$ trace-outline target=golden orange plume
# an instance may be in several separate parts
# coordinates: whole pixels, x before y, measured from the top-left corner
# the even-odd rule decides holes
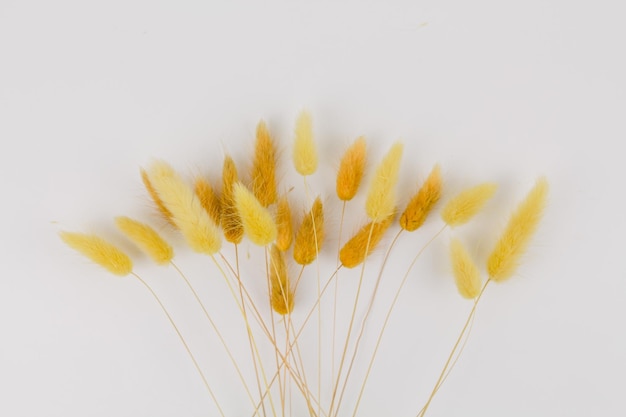
[[[365,259],[376,247],[385,233],[391,225],[395,216],[395,212],[382,222],[374,223],[371,222],[361,228],[342,248],[340,252],[340,260],[343,266],[349,268],[353,268],[361,264]]]
[[[293,227],[291,210],[287,196],[283,196],[278,201],[276,215],[277,234],[276,245],[280,251],[287,251],[291,245],[293,238]]]
[[[230,242],[236,244],[240,243],[244,235],[244,231],[240,216],[237,212],[234,199],[233,190],[234,184],[238,182],[238,175],[236,166],[232,158],[226,154],[223,167],[223,177],[221,206],[222,210],[221,217],[222,228],[224,233],[225,239]]]
[[[324,238],[324,222],[323,205],[319,196],[317,197],[312,206],[311,210],[304,217],[301,225],[296,234],[294,246],[294,259],[298,264],[307,265],[313,262],[317,257],[321,249]]]
[[[202,178],[196,179],[194,190],[196,195],[199,199],[202,206],[216,224],[220,226],[221,204],[219,197],[209,182]]]
[[[270,257],[270,279],[271,305],[275,312],[282,315],[288,314],[293,310],[294,304],[294,295],[291,289],[285,259],[283,254],[276,245],[272,245]]]
[[[429,176],[420,189],[412,198],[408,204],[400,219],[400,224],[402,228],[408,231],[413,231],[422,226],[430,212],[441,197],[442,185],[442,179],[439,165],[435,165]]]
[[[275,148],[273,140],[264,122],[260,121],[257,126],[256,135],[255,153],[252,170],[252,191],[261,204],[266,207],[276,202],[277,198],[276,181],[276,176],[275,172],[276,166]]]
[[[349,201],[355,196],[362,180],[365,168],[367,152],[366,147],[366,142],[364,137],[359,137],[345,152],[341,160],[336,180],[336,191],[339,198],[344,201]]]

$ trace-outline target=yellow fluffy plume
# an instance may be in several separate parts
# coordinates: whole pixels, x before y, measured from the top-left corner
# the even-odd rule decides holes
[[[238,174],[236,166],[232,158],[228,155],[226,155],[223,166],[222,178],[221,223],[225,238],[229,242],[236,244],[240,243],[244,234],[243,226],[235,205],[233,190],[234,184],[238,183]]]
[[[526,249],[531,238],[535,232],[542,217],[547,202],[548,184],[546,178],[540,178],[524,200],[520,203],[515,211],[512,215],[504,231],[488,259],[487,267],[488,273],[491,279],[497,282],[501,282],[511,277],[518,266],[519,261]]]
[[[313,135],[311,118],[309,113],[302,111],[296,122],[294,147],[293,150],[293,162],[297,172],[304,176],[313,174],[316,170],[318,165],[318,157]]]
[[[276,165],[275,148],[273,140],[264,122],[260,121],[257,126],[256,135],[255,153],[252,170],[252,191],[261,204],[266,207],[276,202],[277,198],[276,179]]]
[[[155,205],[157,209],[161,214],[172,226],[176,227],[176,226],[172,219],[172,214],[165,206],[149,180],[148,174],[145,170],[141,169],[141,175],[142,181],[144,185]]]
[[[336,191],[339,198],[344,201],[349,201],[355,196],[362,180],[366,164],[367,153],[365,137],[359,137],[345,152],[341,160],[336,180]]]
[[[458,226],[466,223],[480,211],[486,203],[494,194],[498,185],[491,183],[485,183],[480,185],[473,187],[463,191],[446,203],[441,214],[443,220],[450,226]]]
[[[276,239],[277,233],[276,225],[270,213],[258,200],[250,190],[240,183],[235,183],[233,190],[233,195],[237,211],[241,219],[245,233],[252,242],[260,246],[264,246],[272,242]]]
[[[365,259],[376,247],[381,240],[385,233],[392,224],[395,214],[391,214],[383,222],[375,223],[371,222],[364,226],[344,245],[340,251],[340,260],[343,266],[349,268],[353,268],[361,264]]]
[[[304,217],[301,225],[296,234],[293,253],[294,259],[298,264],[307,265],[311,263],[316,259],[318,254],[321,249],[325,234],[323,206],[321,199],[317,197],[312,206],[311,210]]]
[[[60,237],[68,246],[72,248],[115,275],[124,276],[132,272],[133,265],[131,260],[128,255],[112,244],[97,236],[70,232],[61,232]]]
[[[452,239],[450,246],[450,258],[457,288],[460,294],[465,298],[472,299],[477,297],[481,290],[481,280],[479,271],[477,267],[461,242],[457,239]]]
[[[199,200],[191,189],[173,169],[170,165],[163,161],[158,161],[153,164],[147,172],[151,183],[166,207],[172,214],[173,221],[182,233],[191,249],[197,252],[211,255],[219,251],[221,247],[221,239],[217,227],[203,208]]]
[[[198,178],[195,182],[194,191],[202,206],[209,215],[216,225],[220,225],[221,211],[221,203],[219,197],[209,182],[202,178]]]
[[[287,251],[291,245],[293,238],[293,226],[291,210],[287,196],[283,196],[278,201],[276,215],[277,234],[276,245],[280,251]]]
[[[442,185],[442,179],[439,165],[435,165],[429,176],[417,193],[412,198],[408,204],[400,219],[400,224],[402,228],[408,231],[414,231],[423,225],[427,217],[441,197]]]
[[[169,263],[172,259],[174,255],[173,248],[150,226],[127,217],[118,217],[115,219],[118,229],[158,264],[163,265]]]
[[[291,289],[284,255],[276,245],[272,245],[270,260],[270,279],[271,301],[271,305],[275,312],[282,315],[288,314],[293,310],[294,302],[294,295]]]
[[[391,148],[378,166],[369,187],[366,203],[366,212],[372,221],[376,222],[380,222],[387,218],[395,211],[396,199],[396,187],[403,150],[403,145],[397,141]]]

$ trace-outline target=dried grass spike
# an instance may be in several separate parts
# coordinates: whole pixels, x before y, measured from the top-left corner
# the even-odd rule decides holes
[[[147,172],[151,183],[165,205],[172,214],[173,220],[182,233],[191,249],[199,253],[211,255],[219,251],[221,247],[221,240],[219,232],[215,224],[203,208],[199,200],[192,190],[173,169],[170,165],[163,161],[158,161],[153,164]]]
[[[278,201],[276,215],[277,234],[276,245],[280,251],[287,251],[291,245],[293,238],[293,226],[291,210],[287,196],[283,196]]]
[[[150,182],[147,172],[143,169],[141,169],[141,175],[142,181],[157,209],[161,214],[165,220],[167,220],[170,225],[177,227],[172,219],[172,213],[168,210]]]
[[[319,196],[317,197],[312,206],[311,211],[304,216],[302,223],[296,234],[294,245],[294,259],[298,264],[307,265],[313,262],[317,257],[324,241],[324,222],[323,205]]]
[[[127,217],[118,217],[115,219],[118,229],[134,243],[144,252],[153,259],[156,264],[163,265],[168,263],[172,260],[174,253],[172,246],[169,244],[150,226]]]
[[[457,239],[452,239],[450,246],[450,258],[457,288],[459,292],[464,298],[471,299],[476,298],[479,294],[481,290],[481,281],[480,274],[477,267],[461,242]]]
[[[131,258],[121,250],[112,244],[97,236],[85,234],[69,232],[60,232],[60,237],[68,246],[72,248],[115,275],[124,276],[132,272],[133,265]]]
[[[202,206],[209,215],[216,225],[220,225],[221,221],[221,203],[219,197],[209,182],[202,178],[197,178],[195,184],[194,191]]]
[[[491,279],[497,282],[501,282],[511,277],[514,273],[518,265],[520,259],[527,247],[530,240],[535,232],[542,217],[547,202],[548,184],[546,178],[540,178],[512,215],[504,231],[488,259],[487,267],[488,273]]]
[[[371,222],[361,228],[342,248],[340,252],[340,260],[343,266],[349,268],[353,268],[361,264],[365,259],[375,249],[392,223],[395,215],[394,213],[382,222],[376,223]],[[368,248],[368,239],[370,240]],[[370,236],[370,229],[371,231],[371,239]]]
[[[264,122],[260,121],[257,126],[256,135],[255,153],[252,170],[252,191],[261,204],[266,207],[276,202],[277,198],[276,179],[276,164],[275,147],[274,142]]]
[[[244,231],[241,219],[236,209],[233,193],[234,184],[239,181],[236,165],[230,156],[226,155],[224,161],[222,177],[222,206],[221,223],[225,238],[229,242],[236,244],[240,243],[244,235]]]
[[[458,226],[466,223],[480,211],[486,203],[494,194],[498,185],[491,183],[484,183],[463,191],[448,201],[444,207],[441,215],[443,220],[450,226]]]
[[[359,137],[345,152],[341,160],[336,180],[336,191],[339,199],[345,201],[351,200],[356,194],[362,180],[365,168],[367,155],[366,142],[364,137]]]
[[[439,165],[435,165],[429,176],[417,193],[412,198],[408,204],[400,219],[400,224],[402,228],[408,231],[414,231],[422,226],[431,211],[441,197],[442,185],[441,171]]]
[[[294,303],[294,295],[290,287],[290,283],[284,255],[280,249],[276,245],[272,245],[271,253],[270,276],[271,300],[271,305],[275,312],[279,314],[284,315],[291,313],[293,311]]]
[[[300,114],[296,122],[294,147],[293,152],[293,161],[297,172],[304,176],[313,174],[316,171],[318,163],[318,158],[317,151],[313,136],[312,123],[309,113],[303,111]]]
[[[240,215],[245,233],[252,242],[260,246],[264,246],[275,240],[277,235],[277,228],[271,215],[267,209],[263,207],[254,194],[250,191],[241,183],[236,183],[233,190],[233,194],[237,211]]]
[[[396,187],[403,150],[403,145],[397,141],[391,148],[378,166],[369,188],[366,203],[366,211],[371,220],[375,222],[380,222],[387,218],[395,211],[396,197]]]

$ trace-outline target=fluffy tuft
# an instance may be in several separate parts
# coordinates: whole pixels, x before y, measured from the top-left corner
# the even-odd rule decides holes
[[[245,233],[250,240],[255,244],[262,246],[267,245],[275,240],[277,235],[277,230],[276,225],[269,211],[265,208],[248,188],[239,182],[234,185],[233,194],[235,205],[241,219]]]
[[[150,181],[164,204],[172,214],[174,222],[182,233],[191,249],[199,253],[211,255],[219,251],[221,247],[221,239],[217,227],[203,208],[199,200],[191,189],[173,169],[170,165],[163,161],[157,161],[147,170]]]
[[[147,172],[143,169],[140,170],[142,181],[157,209],[164,219],[168,221],[169,224],[175,227],[176,226],[172,218],[172,214],[167,208],[152,185],[148,176]]]
[[[260,121],[257,126],[256,135],[255,151],[252,172],[252,191],[261,204],[266,207],[276,202],[277,198],[276,175],[275,171],[276,167],[275,145],[264,121]]]
[[[366,164],[367,152],[367,145],[364,137],[359,137],[345,152],[341,160],[336,180],[336,192],[340,200],[347,201],[351,200],[356,194],[362,180]]]
[[[497,185],[492,183],[486,183],[467,189],[463,191],[447,202],[443,209],[441,216],[445,223],[452,227],[462,225],[466,223],[480,211],[486,203],[494,194],[497,189]]]
[[[321,199],[317,197],[312,206],[311,210],[305,215],[301,224],[296,234],[293,253],[294,259],[298,264],[307,265],[313,262],[317,257],[322,246],[325,234],[323,206]]]
[[[276,215],[277,236],[276,241],[276,245],[280,251],[287,251],[291,245],[293,238],[293,226],[291,210],[287,196],[283,196],[278,201]]]
[[[311,116],[308,112],[303,111],[300,114],[296,122],[295,133],[295,138],[293,152],[293,161],[296,171],[304,176],[311,175],[316,171],[318,164],[318,156],[313,136]]]
[[[391,214],[383,222],[375,223],[371,222],[364,226],[344,245],[340,251],[340,260],[343,266],[349,268],[353,268],[361,264],[371,253],[377,246],[386,232],[392,224],[395,214]],[[371,229],[371,238],[370,236]],[[369,238],[369,247],[368,245]]]
[[[487,266],[488,273],[491,279],[497,282],[501,282],[511,277],[517,269],[519,262],[539,224],[546,206],[549,187],[546,178],[540,178],[512,215],[505,229],[488,259]]]
[[[241,219],[236,208],[233,193],[233,187],[238,181],[238,174],[236,166],[232,158],[228,155],[226,155],[223,166],[222,179],[222,193],[221,206],[222,210],[221,219],[221,223],[225,238],[229,242],[236,244],[240,243],[244,235],[244,231]]]
[[[132,260],[121,250],[112,244],[97,236],[70,232],[60,232],[61,239],[70,247],[88,258],[93,262],[99,265],[115,275],[124,276],[132,272],[133,267]]]
[[[153,259],[156,264],[163,265],[169,263],[172,259],[174,255],[173,248],[150,226],[127,217],[117,217],[115,220],[118,228],[122,233],[134,243],[144,252]]]
[[[270,295],[271,305],[274,311],[282,316],[293,312],[294,302],[294,295],[291,289],[284,255],[280,249],[276,245],[272,245],[270,257],[271,264],[270,265]]]
[[[451,241],[450,248],[450,256],[453,273],[457,288],[462,297],[469,299],[473,299],[477,297],[481,290],[481,279],[479,271],[477,267],[461,242],[456,238]]]
[[[414,231],[422,226],[429,214],[440,199],[442,190],[442,182],[441,171],[439,165],[435,165],[429,176],[417,193],[412,198],[408,204],[400,219],[400,224],[403,229],[409,231]]]
[[[381,222],[388,217],[395,211],[396,199],[396,187],[403,150],[403,145],[397,141],[391,148],[378,166],[374,176],[370,184],[366,202],[366,213],[373,222]]]
[[[195,180],[194,191],[202,206],[209,215],[216,225],[220,225],[221,211],[221,203],[219,197],[209,182],[201,177]]]

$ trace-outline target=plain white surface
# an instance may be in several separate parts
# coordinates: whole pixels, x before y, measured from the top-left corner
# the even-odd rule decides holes
[[[183,349],[155,303],[135,281],[111,277],[64,247],[56,235],[62,229],[98,232],[137,254],[112,228],[113,215],[136,215],[158,225],[136,174],[154,157],[165,158],[186,175],[202,172],[216,176],[225,150],[233,154],[243,172],[249,163],[255,123],[263,117],[282,145],[283,188],[301,185],[288,161],[294,118],[303,106],[312,112],[323,162],[311,183],[324,197],[336,231],[340,209],[333,196],[333,177],[339,153],[355,136],[366,134],[375,158],[399,137],[407,144],[400,191],[403,203],[436,162],[443,164],[448,194],[468,185],[491,179],[502,186],[492,205],[471,225],[457,231],[477,257],[485,256],[510,210],[540,174],[546,175],[552,185],[549,210],[519,274],[505,285],[489,287],[464,355],[433,403],[429,416],[616,416],[626,414],[623,402],[626,342],[624,331],[626,271],[623,264],[626,200],[623,193],[626,86],[624,3],[619,1],[523,1],[288,2],[0,1],[0,173],[3,195],[0,207],[2,268],[0,283],[0,416],[188,416],[217,415]],[[448,231],[425,254],[396,309],[359,411],[362,416],[414,416],[424,401],[471,305],[456,295],[445,258]],[[215,387],[228,416],[252,415],[240,385],[181,282],[171,270],[156,269],[140,258],[137,267],[171,307]],[[248,375],[252,375],[243,329],[226,289],[207,260],[190,254],[169,231],[178,245],[179,259],[221,324]],[[404,237],[388,268],[389,283],[400,277],[416,250],[441,226],[434,217],[419,234]],[[316,354],[312,333],[306,347],[314,379]],[[365,216],[356,202],[351,211],[351,232]],[[260,255],[246,244],[251,257],[244,268],[252,273]],[[348,415],[356,392],[349,389],[341,415]],[[373,330],[384,312],[382,304],[374,311]],[[334,239],[323,256],[332,265]],[[363,361],[357,363],[354,380],[363,377]],[[380,300],[390,300],[391,284],[380,294]],[[314,291],[314,274],[309,270],[308,292]],[[364,345],[371,350],[372,330]],[[381,263],[378,252],[371,265]],[[305,292],[300,302],[312,301]]]

